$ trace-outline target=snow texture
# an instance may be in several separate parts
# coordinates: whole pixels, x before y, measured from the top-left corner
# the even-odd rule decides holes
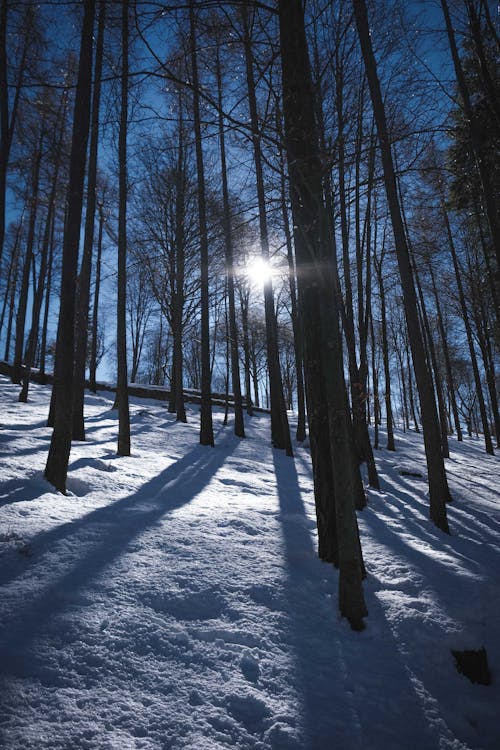
[[[496,750],[500,747],[499,632],[500,547],[499,458],[486,456],[479,440],[453,441],[447,467],[454,500],[449,509],[451,536],[442,533],[428,521],[424,457],[420,435],[397,433],[398,453],[376,452],[382,491],[369,490],[369,506],[358,515],[368,576],[364,585],[369,613],[364,633],[355,633],[337,613],[337,571],[317,559],[310,457],[306,448],[297,447],[294,460],[271,448],[269,418],[263,414],[247,420],[247,440],[238,440],[215,411],[216,448],[199,446],[197,407],[188,407],[188,424],[177,424],[161,402],[137,399],[131,401],[132,457],[115,456],[117,425],[110,394],[86,396],[87,442],[72,446],[67,497],[54,491],[42,476],[51,432],[45,425],[50,393],[47,387],[32,385],[28,404],[17,404],[18,388],[0,377],[0,746],[7,749],[94,750],[211,750],[227,748],[246,750]],[[493,681],[491,686],[475,685],[457,671],[450,649],[474,649],[486,647]]]

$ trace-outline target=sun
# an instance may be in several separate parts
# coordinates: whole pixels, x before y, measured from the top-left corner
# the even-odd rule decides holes
[[[273,270],[271,266],[267,261],[260,257],[255,257],[246,265],[246,274],[250,280],[259,285],[263,285],[270,281],[273,275]]]

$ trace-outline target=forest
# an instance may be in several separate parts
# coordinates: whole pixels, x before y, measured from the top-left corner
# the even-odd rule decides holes
[[[146,437],[148,409],[162,409],[169,429],[179,429],[175,460],[202,478],[230,444],[245,454],[228,483],[247,473],[259,504],[258,474],[274,461],[279,501],[286,494],[278,473],[307,482],[295,467],[307,460],[313,558],[336,569],[331,622],[338,616],[351,638],[364,638],[373,615],[370,565],[374,552],[364,518],[387,493],[387,471],[417,485],[424,520],[421,534],[448,546],[467,536],[455,509],[475,493],[471,479],[483,476],[476,499],[487,539],[498,506],[496,450],[500,440],[500,28],[497,4],[488,0],[190,0],[174,4],[155,0],[0,0],[0,356],[4,441],[11,440],[0,476],[0,507],[40,495],[80,500],[74,466],[94,466],[88,488],[103,493],[94,438],[99,403],[110,421],[105,434],[122,477],[121,500],[128,481],[143,503],[157,469],[146,463],[170,444],[155,421]],[[234,747],[350,749],[354,736],[339,742],[268,730],[252,701],[233,707],[228,712],[243,722],[250,738],[229,733]],[[204,740],[136,740],[47,740],[45,747],[224,747],[229,739]],[[34,491],[15,482],[29,467],[15,457],[40,428]],[[6,516],[0,536],[7,552],[30,558],[33,548]],[[495,670],[478,642],[472,667],[456,664],[471,680],[488,685]],[[499,733],[478,740],[456,733],[439,748],[494,748]],[[23,735],[4,747],[40,747]],[[145,465],[142,490],[139,483],[137,455]],[[7,580],[20,561],[6,562]],[[459,480],[470,481],[467,494],[456,487]],[[413,748],[435,747],[420,737]],[[500,550],[497,535],[487,549]],[[254,669],[250,655],[242,672]],[[174,480],[182,488],[183,468]]]

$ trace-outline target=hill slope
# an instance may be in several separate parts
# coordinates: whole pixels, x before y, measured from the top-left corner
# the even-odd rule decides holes
[[[444,535],[429,523],[423,478],[401,475],[401,470],[425,474],[422,441],[415,433],[397,434],[398,453],[376,452],[383,491],[369,493],[369,505],[359,516],[363,548],[369,575],[365,585],[369,615],[364,633],[353,633],[336,612],[336,571],[317,560],[310,462],[306,448],[297,448],[294,461],[269,447],[269,417],[260,415],[247,422],[248,439],[239,442],[215,413],[216,448],[199,447],[196,407],[190,407],[188,425],[176,424],[161,403],[137,399],[131,403],[133,457],[116,458],[116,420],[108,395],[87,396],[88,442],[72,448],[68,497],[55,493],[42,477],[51,431],[44,427],[50,391],[34,384],[29,405],[16,404],[17,390],[4,377],[0,378],[0,747],[59,750],[160,748],[210,750],[215,748],[336,750],[471,749],[494,750],[500,746],[498,721],[500,645],[498,618],[500,583],[500,459],[483,454],[479,441],[452,442],[448,471],[455,501],[449,508],[451,536]],[[450,649],[481,648],[487,648],[493,680],[491,687],[473,684],[456,670]]]

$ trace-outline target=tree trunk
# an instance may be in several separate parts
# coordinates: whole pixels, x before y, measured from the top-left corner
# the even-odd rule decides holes
[[[200,444],[214,446],[211,398],[210,334],[209,329],[209,267],[208,244],[204,166],[202,146],[200,114],[198,66],[196,43],[195,6],[194,0],[189,0],[190,35],[190,46],[193,88],[193,117],[197,170],[198,192],[198,209],[200,240],[201,335],[201,397],[200,420]]]
[[[383,282],[382,267],[382,258],[378,268],[378,279],[380,299],[381,314],[382,351],[383,357],[385,388],[386,424],[387,434],[387,450],[392,451],[396,451],[394,435],[391,388],[391,381],[388,338],[385,290]]]
[[[274,447],[286,450],[287,455],[292,456],[293,454],[281,374],[278,343],[277,326],[272,281],[269,277],[264,284],[264,300],[266,332],[267,363],[268,367],[271,420],[271,431],[272,443]],[[265,188],[262,161],[260,129],[258,116],[254,72],[254,61],[250,33],[248,12],[243,5],[242,13],[243,17],[244,43],[247,87],[255,172],[259,218],[261,256],[265,264],[269,264],[269,241],[266,208]]]
[[[84,181],[89,124],[92,69],[93,26],[95,11],[95,0],[84,0],[84,14],[81,37],[78,76],[75,99],[69,178],[67,197],[67,217],[64,231],[61,288],[61,299],[54,371],[54,389],[55,394],[54,427],[44,476],[59,490],[65,494],[68,463],[71,446],[72,424],[74,344],[75,298]]]
[[[26,246],[17,314],[16,321],[15,349],[12,376],[12,382],[17,384],[21,383],[21,371],[24,349],[29,280],[31,268],[34,261],[33,252],[35,237],[36,218],[38,209],[39,179],[42,156],[42,149],[45,132],[44,123],[42,122],[38,145],[33,156],[33,168],[31,190],[31,203]]]
[[[427,346],[430,360],[428,367],[434,374],[435,389],[437,400],[441,438],[441,448],[443,457],[449,458],[448,429],[447,415],[444,400],[441,375],[439,371],[434,342],[429,322],[422,288],[414,257],[413,258],[414,276],[420,302],[421,318],[425,344],[425,337],[427,340]]]
[[[313,462],[319,533],[330,532],[331,538],[326,542],[339,562],[339,608],[355,630],[363,628],[363,618],[367,613],[362,587],[363,563],[354,506],[356,466],[353,461],[352,443],[349,436],[350,420],[343,371],[338,313],[332,293],[333,273],[323,198],[322,172],[314,114],[315,108],[301,0],[279,0],[279,11],[286,145],[294,227],[300,310],[304,326],[305,346],[304,356],[311,448]]]
[[[118,408],[118,433],[117,454],[121,456],[130,456],[130,421],[128,391],[126,315],[126,297],[127,275],[126,265],[127,249],[127,139],[128,117],[128,79],[129,11],[127,3],[122,3],[121,49],[122,53],[121,88],[121,101],[118,152],[119,170],[118,248],[117,307],[117,377],[116,404]]]
[[[242,325],[244,360],[244,373],[246,398],[246,411],[249,416],[253,416],[253,411],[251,395],[251,374],[250,369],[251,365],[250,356],[250,350],[248,316],[248,292],[240,290],[240,301]]]
[[[104,39],[105,11],[105,0],[100,0],[98,22],[94,71],[94,83],[92,99],[92,107],[87,184],[87,199],[83,248],[76,304],[76,326],[73,415],[73,440],[85,441],[84,408],[85,377],[87,354],[92,255],[94,240],[94,231],[96,207],[96,195],[100,100]]]
[[[425,450],[429,480],[430,516],[434,524],[444,532],[449,533],[446,509],[446,503],[450,498],[443,458],[441,454],[440,429],[430,374],[426,363],[424,346],[418,320],[417,303],[413,282],[410,259],[397,191],[396,179],[383,101],[371,39],[365,0],[353,0],[354,14],[368,81],[381,152],[386,194],[395,241],[398,266],[402,287],[405,313],[422,413]]]
[[[447,212],[442,203],[442,209],[448,240],[449,248],[453,263],[459,296],[459,299],[467,338],[479,406],[484,436],[486,452],[490,455],[494,455],[493,445],[487,417],[486,409],[479,370],[474,345],[472,330],[468,313],[459,265]]]
[[[232,236],[226,159],[226,153],[223,111],[223,97],[222,76],[220,62],[220,49],[217,45],[217,67],[216,71],[217,81],[219,113],[218,117],[219,145],[220,150],[224,225],[224,238],[227,286],[227,319],[226,333],[228,337],[231,366],[231,372],[235,419],[234,424],[234,434],[244,439],[245,435],[239,365],[238,340],[238,332],[236,320],[236,314],[234,280],[234,256]]]
[[[101,277],[101,266],[104,218],[103,208],[100,204],[98,208],[99,216],[99,223],[97,247],[95,275],[94,292],[92,320],[92,329],[89,373],[89,382],[90,390],[96,393],[97,348],[98,346],[98,321],[99,301]]]
[[[438,292],[436,284],[435,277],[430,259],[428,265],[436,308],[438,327],[442,345],[445,362],[446,374],[454,423],[458,441],[461,442],[463,439],[455,393],[455,386],[449,351]]]

